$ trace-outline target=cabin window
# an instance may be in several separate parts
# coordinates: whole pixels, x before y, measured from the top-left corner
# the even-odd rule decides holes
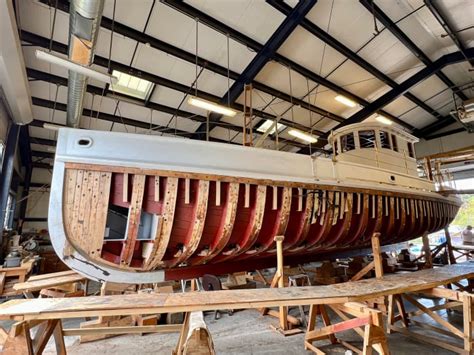
[[[373,130],[366,130],[362,131],[359,131],[359,135],[360,145],[361,148],[374,148],[376,145],[376,138],[375,131]]]
[[[391,149],[390,143],[389,140],[389,135],[387,132],[381,131],[379,132],[381,148],[390,149]]]
[[[392,134],[391,135],[392,149],[396,152],[400,151],[398,149],[398,144],[396,135]]]
[[[414,149],[413,143],[408,142],[408,153],[409,157],[414,158],[415,158]]]
[[[341,148],[342,152],[345,152],[356,149],[355,148],[355,141],[353,132],[345,135],[344,134],[341,138]]]

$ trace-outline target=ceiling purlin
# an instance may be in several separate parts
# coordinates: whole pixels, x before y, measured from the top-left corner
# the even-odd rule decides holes
[[[199,18],[200,22],[204,23],[209,27],[223,34],[229,34],[229,37],[242,44],[258,52],[262,50],[263,46],[251,38],[241,33],[227,25],[184,2],[177,2],[170,0],[162,0],[160,1],[179,11],[193,18]],[[328,88],[338,94],[342,95],[363,106],[367,106],[369,102],[341,87],[284,56],[275,52],[273,59],[285,66],[290,68],[302,76]],[[380,109],[380,113],[407,128],[413,131],[414,127],[395,116]],[[308,104],[301,100],[298,102],[293,98],[294,105],[298,105],[307,108]],[[430,108],[420,100],[416,103],[422,105],[432,114],[434,110]],[[300,24],[307,29],[307,25],[311,22],[305,18]],[[293,9],[285,4],[285,16]],[[327,112],[326,114],[311,110],[331,119],[331,113]],[[273,6],[273,1],[267,0],[268,3]],[[257,88],[257,83],[253,82],[254,87]],[[344,55],[348,56],[350,54],[341,52]]]
[[[372,65],[328,33],[306,18],[301,25],[305,29],[319,39],[338,51],[340,53],[384,83],[393,88],[397,87],[399,85],[395,81]],[[418,106],[438,119],[444,119],[445,117],[413,94],[409,92],[407,92],[403,95]],[[287,14],[291,9],[291,7],[281,0],[267,0],[268,5],[269,4],[284,14]],[[387,114],[381,111],[381,114],[385,115]]]
[[[433,61],[402,31],[372,0],[359,0],[360,3],[370,12],[408,49],[424,64],[427,66],[433,65]],[[440,80],[441,80],[459,96],[463,100],[467,100],[467,97],[443,72],[439,71],[436,74]]]
[[[150,123],[139,121],[133,119],[101,112],[95,111],[88,109],[83,109],[83,116],[94,117],[111,122],[133,126],[140,128],[147,129],[157,130],[163,133],[174,134],[176,129],[157,125],[150,125]],[[27,67],[27,73],[28,77],[64,86],[67,86],[67,78],[65,78],[33,69]],[[181,117],[188,117],[192,116],[192,120],[200,122],[206,122],[206,117],[183,111],[176,112],[174,108],[152,102],[148,102],[148,107],[154,110],[171,114],[176,114]],[[62,103],[57,103],[55,106],[53,101],[46,100],[38,98],[33,98],[33,104],[39,106],[50,108],[54,108],[63,111],[67,106]],[[233,125],[221,121],[218,126],[238,132],[242,132],[242,127]],[[87,85],[87,92],[99,95],[101,94],[102,88],[90,85]],[[302,148],[307,145],[296,142],[280,138],[279,142]],[[178,130],[177,131],[180,137],[196,138],[196,133]],[[230,142],[223,140],[218,140],[226,143]],[[253,133],[258,133],[255,129]]]
[[[116,33],[151,47],[193,64],[196,64],[196,57],[194,53],[190,53],[140,31],[103,16],[101,22],[101,26]],[[268,92],[268,86],[258,82],[253,82],[253,87],[270,95],[277,93],[279,98],[285,98],[289,103],[291,99],[296,104],[336,121],[341,122],[344,118],[313,105],[308,105],[308,103],[298,98],[290,98],[290,95],[272,88],[272,92]],[[228,72],[226,68],[202,58],[198,56],[197,61],[198,65],[210,71],[225,77],[229,74],[230,79],[237,80],[239,74],[231,70]],[[64,0],[58,0],[58,9],[64,12],[69,12],[69,3]],[[51,7],[55,7],[55,0],[41,0],[39,1]],[[306,75],[310,80],[314,79]],[[307,70],[306,74],[311,73]],[[310,128],[306,127],[307,131]],[[330,85],[329,81],[327,84]]]

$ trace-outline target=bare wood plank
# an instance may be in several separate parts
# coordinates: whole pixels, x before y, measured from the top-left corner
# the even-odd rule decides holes
[[[154,179],[154,201],[157,202],[160,200],[160,178],[159,176],[155,176]]]
[[[178,179],[173,177],[168,177],[166,180],[166,184],[164,196],[162,212],[160,218],[160,223],[155,235],[152,249],[149,255],[144,262],[144,270],[152,270],[160,265],[167,249],[171,234],[174,218],[177,198],[178,184]]]
[[[198,183],[198,195],[196,203],[196,207],[193,226],[192,227],[190,238],[183,250],[181,254],[170,261],[165,262],[167,267],[172,267],[178,265],[188,259],[196,250],[199,244],[202,234],[206,217],[208,203],[209,193],[209,181],[200,180]]]
[[[191,179],[187,178],[185,180],[185,204],[190,204],[190,180]]]
[[[220,206],[221,204],[221,194],[222,188],[221,183],[220,181],[216,181],[216,200],[215,202],[216,206]]]
[[[129,179],[129,175],[128,173],[124,173],[123,176],[122,197],[122,201],[124,202],[128,202],[128,189]]]
[[[134,294],[115,296],[93,296],[80,298],[13,300],[0,304],[0,319],[45,319],[70,318],[103,315],[101,316],[140,314],[153,314],[200,310],[254,308],[319,304],[335,304],[363,300],[390,295],[424,290],[465,279],[474,277],[474,264],[455,264],[436,269],[428,269],[406,274],[396,274],[386,275],[381,279],[372,279],[340,284],[335,287],[331,285],[327,286],[309,286],[279,289],[231,290],[224,293],[216,292],[196,292],[172,294],[155,294],[143,296]]]
[[[272,198],[272,210],[277,210],[278,208],[278,188],[277,186],[273,186],[272,189],[273,193]]]
[[[138,234],[143,201],[145,182],[146,175],[134,175],[133,182],[132,196],[130,204],[129,214],[127,222],[127,233],[121,253],[121,266],[129,266],[132,259]]]
[[[245,184],[244,199],[244,206],[245,208],[249,208],[250,206],[250,184]]]

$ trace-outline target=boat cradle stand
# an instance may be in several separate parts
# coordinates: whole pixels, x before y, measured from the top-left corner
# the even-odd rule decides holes
[[[136,294],[116,296],[95,296],[79,298],[50,298],[19,300],[11,300],[0,305],[0,318],[20,321],[12,329],[5,343],[4,353],[27,354],[40,353],[49,338],[55,334],[59,352],[65,354],[63,335],[70,335],[66,329],[61,332],[61,320],[72,318],[181,312],[205,311],[225,308],[238,309],[310,305],[313,311],[310,315],[310,327],[305,340],[306,347],[321,355],[320,350],[312,345],[313,340],[329,339],[332,343],[336,341],[334,334],[347,329],[353,329],[364,336],[364,353],[370,353],[373,345],[381,353],[388,353],[381,321],[382,313],[365,306],[363,302],[376,298],[388,296],[391,303],[389,309],[389,331],[398,331],[407,335],[411,327],[420,323],[412,318],[422,313],[428,314],[445,328],[438,331],[444,334],[451,333],[456,337],[464,339],[464,346],[440,344],[429,340],[432,345],[446,345],[458,353],[472,353],[472,330],[473,324],[472,305],[473,295],[459,281],[474,279],[474,263],[467,262],[433,269],[427,269],[406,274],[389,274],[377,279],[367,279],[334,285],[262,289],[232,290],[209,292],[192,292],[176,294]],[[449,300],[445,304],[429,308],[420,304],[418,312],[406,313],[400,298],[412,303],[414,293],[434,296]],[[452,308],[463,305],[464,329],[458,330],[435,314],[436,310]],[[324,320],[326,312],[322,309],[330,305],[344,321],[336,324],[330,324]],[[314,319],[318,314],[322,317],[325,327],[314,329]],[[29,328],[39,326],[39,333],[32,341],[29,334]],[[443,288],[449,285],[459,286],[457,290]],[[152,329],[140,329],[133,327],[138,332],[148,332]],[[171,331],[157,326],[156,332]],[[399,315],[395,314],[395,305],[399,310]],[[396,322],[402,322],[402,327],[397,326]],[[349,319],[349,314],[356,318]]]

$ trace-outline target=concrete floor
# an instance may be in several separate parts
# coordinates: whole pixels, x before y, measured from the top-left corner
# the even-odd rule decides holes
[[[206,312],[206,321],[213,337],[215,348],[217,354],[274,354],[278,355],[301,354],[312,354],[304,350],[303,342],[304,334],[284,337],[270,328],[270,324],[277,324],[277,319],[269,316],[262,316],[255,310],[236,311],[232,316],[225,314],[215,321],[212,312]],[[159,334],[120,336],[88,343],[80,344],[77,337],[66,337],[66,343],[69,355],[115,354],[171,354],[178,340],[178,333],[174,334]],[[423,344],[409,339],[399,334],[392,334],[387,337],[391,353],[396,355],[451,354],[451,352],[440,348]],[[462,317],[460,313],[442,311],[438,313],[458,327],[462,326]],[[346,332],[339,335],[345,340],[353,342],[360,348],[362,340],[352,332]],[[330,354],[352,354],[341,346],[325,347],[324,349]],[[65,321],[64,327],[77,327],[83,319]],[[43,354],[55,354],[54,344],[50,342]],[[434,301],[423,299],[422,303],[428,306],[432,306]],[[452,339],[436,334],[437,339]],[[318,342],[314,345],[323,346],[327,342]],[[430,334],[425,329],[420,334]],[[425,317],[425,321],[430,319]]]

